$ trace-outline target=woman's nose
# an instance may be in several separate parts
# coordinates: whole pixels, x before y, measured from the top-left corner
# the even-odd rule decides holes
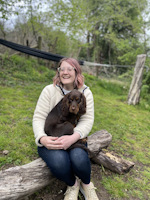
[[[68,70],[66,69],[64,69],[63,73],[67,73],[68,75]]]

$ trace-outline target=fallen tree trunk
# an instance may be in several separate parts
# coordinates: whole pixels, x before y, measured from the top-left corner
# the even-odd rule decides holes
[[[51,183],[56,179],[46,165],[44,161],[40,158],[38,158],[38,159],[28,164],[21,166],[13,167],[9,169],[0,172],[0,199],[3,200],[14,200],[21,199],[27,196],[29,196],[38,190]],[[110,133],[109,134],[106,130],[102,130],[96,132],[90,136],[88,138],[88,146],[91,151],[97,154],[97,156],[92,160],[95,162],[101,165],[101,164],[111,170],[116,172],[120,174],[124,173],[130,169],[131,168],[131,164],[126,166],[126,170],[121,170],[125,168],[124,167],[119,165],[123,165],[123,163],[118,164],[118,160],[117,165],[116,162],[112,162],[112,157],[111,159],[108,155],[107,157],[103,155],[101,149],[107,147],[110,143],[112,139],[112,137]],[[134,166],[134,163],[132,163],[132,166]],[[119,169],[118,165],[121,167]],[[121,173],[119,172],[122,171]]]
[[[93,161],[98,164],[101,165],[102,165],[106,168],[121,175],[122,174],[124,174],[130,171],[130,170],[134,165],[134,163],[132,162],[119,157],[119,156],[114,155],[108,152],[109,151],[102,150],[97,156],[92,159],[92,161]]]
[[[39,158],[34,161],[28,164],[21,166],[13,167],[6,170],[0,172],[0,199],[3,200],[15,200],[23,198],[32,194],[38,190],[54,181],[56,179],[46,165],[46,163],[40,158]]]

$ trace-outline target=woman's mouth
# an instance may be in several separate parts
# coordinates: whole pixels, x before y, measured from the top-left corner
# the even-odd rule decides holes
[[[71,77],[63,77],[63,79],[69,79]]]

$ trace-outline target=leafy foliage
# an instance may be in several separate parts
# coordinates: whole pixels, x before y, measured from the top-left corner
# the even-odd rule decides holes
[[[106,2],[100,0],[96,1],[91,0],[87,1],[83,0],[68,1],[67,4],[64,0],[58,1],[52,1],[50,8],[51,12],[51,16],[57,20],[54,22],[55,26],[60,27],[64,26],[67,27],[68,34],[71,34],[77,37],[85,37],[82,35],[86,35],[85,41],[88,54],[86,59],[91,60],[88,56],[92,57],[92,61],[100,62],[104,61],[105,62],[121,64],[131,64],[136,61],[136,56],[144,51],[144,46],[139,42],[138,38],[142,32],[141,25],[144,23],[142,17],[142,11],[146,8],[147,2],[144,0],[141,3],[127,0],[123,1],[118,0],[112,1],[104,1]]]
[[[144,72],[143,79],[143,85],[147,85],[148,93],[150,93],[150,71],[146,72]]]
[[[22,3],[21,2],[20,4],[21,0],[10,0],[4,1],[6,0],[0,0],[0,11],[2,16],[0,17],[7,20],[8,19],[10,15],[15,14],[13,15],[18,15],[19,13],[19,9],[23,7]],[[24,0],[24,4],[25,3],[29,2],[29,0]],[[17,9],[14,8],[18,7],[17,8]]]

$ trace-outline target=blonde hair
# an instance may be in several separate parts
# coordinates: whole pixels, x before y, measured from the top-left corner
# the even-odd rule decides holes
[[[84,76],[82,74],[81,68],[77,60],[73,58],[65,58],[61,59],[58,65],[59,68],[64,60],[66,62],[68,63],[73,67],[75,68],[76,76],[74,83],[74,88],[81,88],[83,86],[84,82]],[[53,83],[54,85],[58,85],[62,84],[59,76],[59,72],[57,70],[56,74],[53,79]]]

